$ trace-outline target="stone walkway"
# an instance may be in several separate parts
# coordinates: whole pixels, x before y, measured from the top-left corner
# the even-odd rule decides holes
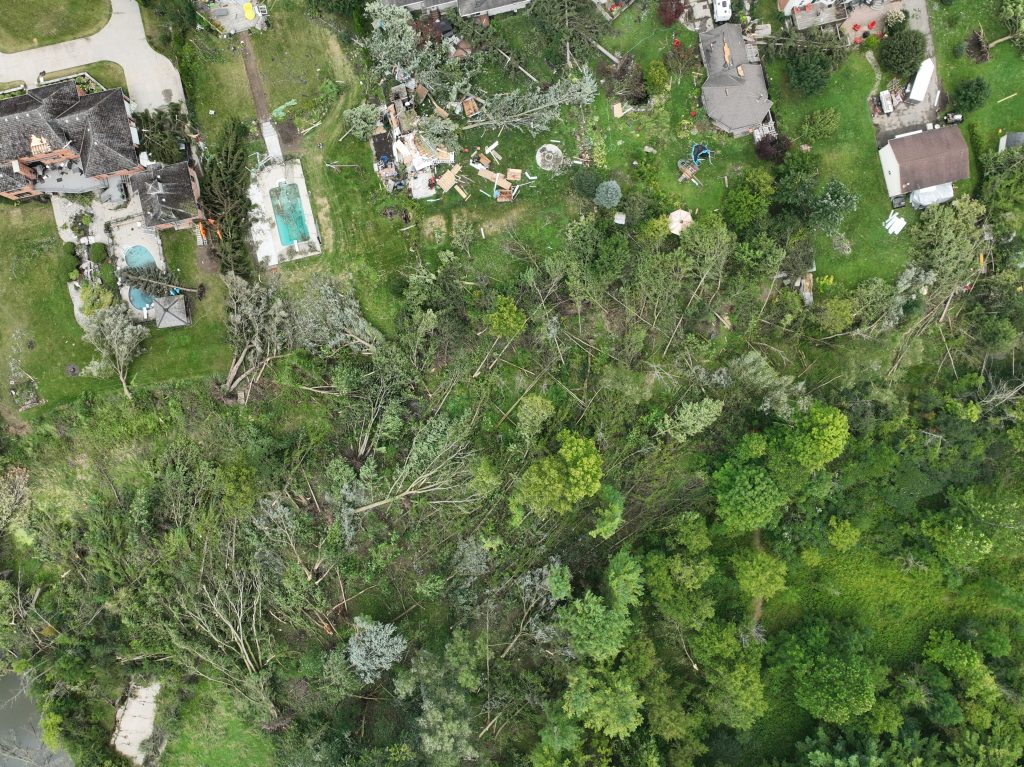
[[[136,0],[111,0],[112,14],[107,25],[95,35],[52,45],[11,54],[0,54],[0,81],[23,81],[29,86],[37,85],[42,73],[79,68],[101,61],[112,61],[120,65],[124,71],[129,96],[138,110],[157,109],[175,101],[184,103],[184,92],[178,72],[170,61],[150,47],[145,34],[140,8]]]

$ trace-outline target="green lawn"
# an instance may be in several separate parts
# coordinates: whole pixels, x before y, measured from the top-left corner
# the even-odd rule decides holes
[[[250,726],[248,712],[227,691],[216,689],[213,685],[205,683],[199,686],[195,697],[183,706],[179,719],[171,725],[173,734],[161,759],[161,764],[165,767],[272,767],[275,762],[273,745],[269,735]]]
[[[69,364],[82,368],[94,357],[91,347],[82,341],[82,331],[74,319],[66,284],[66,276],[58,273],[57,263],[61,248],[49,203],[0,204],[0,328],[0,365],[6,373],[13,362],[37,381],[40,397],[48,403],[27,413],[37,414],[88,391],[118,391],[115,380],[67,376],[66,369]],[[182,282],[189,287],[202,282],[207,285],[207,297],[195,307],[194,324],[189,328],[152,331],[145,354],[133,366],[130,377],[136,385],[215,374],[226,369],[230,354],[222,336],[223,285],[216,273],[200,269],[196,261],[194,234],[187,231],[164,234],[165,253],[171,269],[181,269]],[[0,400],[0,411],[11,414],[11,402],[6,392]]]
[[[47,45],[71,39],[89,36],[97,32],[105,26],[111,15],[111,6],[109,0],[13,0],[4,3],[0,19],[0,51],[9,53]]]
[[[190,106],[205,140],[215,140],[219,128],[233,118],[248,122],[255,122],[256,115],[240,49],[237,39],[222,40],[211,34],[198,34],[194,36],[202,66],[195,67],[196,74],[194,88],[189,92]]]
[[[305,0],[279,0],[273,7],[272,30],[262,33],[255,33],[251,36],[271,110],[293,100],[299,102],[286,110],[285,116],[294,120],[299,130],[312,125],[323,116],[317,103],[322,83],[341,79],[347,89],[354,84],[343,79],[346,63],[337,35],[324,26],[313,23],[306,17],[307,7]]]
[[[88,74],[108,89],[121,88],[127,92],[126,82],[124,72],[121,66],[114,62],[108,61],[102,61],[79,66],[64,70],[53,72],[48,72],[44,80],[51,81],[63,77],[84,72]]]
[[[814,97],[805,97],[788,90],[782,61],[770,62],[767,67],[775,114],[780,130],[792,137],[796,134],[805,115],[818,109],[833,108],[841,113],[838,135],[814,148],[822,160],[822,174],[825,179],[834,177],[848,186],[859,198],[857,210],[847,220],[844,227],[852,247],[852,255],[844,256],[834,251],[827,237],[819,238],[818,275],[835,275],[838,284],[849,287],[869,277],[893,278],[903,267],[907,245],[907,232],[895,237],[888,234],[882,225],[891,210],[878,157],[874,130],[867,104],[874,82],[874,73],[862,53],[853,52],[833,76],[825,90]],[[915,213],[908,208],[901,212],[910,221],[914,221]]]
[[[114,382],[66,376],[65,369],[70,363],[82,368],[93,357],[91,348],[81,340],[82,332],[74,319],[65,275],[58,273],[57,265],[61,248],[50,205],[45,202],[0,205],[0,329],[0,368],[6,373],[14,362],[38,382],[39,396],[51,404],[66,401],[88,390],[116,390]],[[5,387],[2,409],[9,412],[11,403]]]
[[[967,56],[956,57],[956,46],[967,39],[972,32],[981,28],[989,40],[993,41],[1005,35],[1007,30],[998,17],[999,0],[975,0],[969,3],[958,2],[948,6],[938,2],[929,2],[929,6],[940,76],[948,92],[953,92],[958,84],[968,79],[981,76],[990,85],[990,97],[978,110],[966,114],[967,135],[976,140],[969,140],[973,154],[996,150],[1000,132],[1024,130],[1024,57],[1008,40],[991,49],[991,59],[987,62],[977,65]],[[978,157],[972,156],[972,177],[975,181],[979,178],[976,161]],[[1003,99],[1015,93],[1020,94],[999,103]]]

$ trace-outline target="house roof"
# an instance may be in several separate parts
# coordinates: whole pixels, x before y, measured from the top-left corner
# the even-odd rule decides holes
[[[882,151],[890,154],[895,163],[898,179],[886,179],[890,190],[898,188],[900,195],[916,190],[953,182],[968,178],[970,174],[968,147],[959,128],[955,126],[947,126],[936,130],[924,131],[908,136],[892,139]],[[883,154],[883,168],[886,163]]]
[[[68,81],[31,90],[24,95],[0,101],[0,162],[49,153],[67,145],[80,156],[85,174],[91,176],[109,174],[138,167],[139,163],[123,92],[119,89],[103,91],[94,94],[80,95],[74,82]]]
[[[1024,146],[1024,132],[1011,132],[1006,134],[1000,143],[1001,149],[1007,149]]]
[[[458,0],[458,7],[459,11],[462,16],[472,16],[479,15],[483,13],[500,12],[504,9],[513,6],[526,5],[522,0]]]
[[[131,177],[132,188],[140,199],[144,222],[147,227],[163,226],[193,219],[200,215],[192,175],[186,161],[171,165],[154,165]]]
[[[184,295],[176,295],[154,298],[152,309],[154,320],[157,328],[166,328],[187,326],[189,322]]]
[[[19,191],[32,182],[26,177],[10,163],[0,164],[0,193]]]
[[[762,123],[772,106],[772,101],[768,98],[767,85],[761,64],[749,60],[739,24],[725,24],[701,34],[699,46],[708,76],[702,88],[702,98],[709,117],[720,128],[735,133],[742,133],[750,130]]]

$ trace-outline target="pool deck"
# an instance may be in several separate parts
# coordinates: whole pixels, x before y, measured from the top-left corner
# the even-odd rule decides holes
[[[76,242],[77,238],[71,231],[71,223],[76,215],[87,211],[93,218],[87,242],[106,244],[115,260],[115,269],[119,270],[125,267],[124,252],[134,245],[145,246],[153,256],[159,269],[166,269],[160,238],[155,231],[144,226],[141,205],[138,195],[134,195],[126,205],[115,207],[102,203],[94,197],[88,207],[58,195],[52,195],[51,200],[59,235],[65,242]],[[136,320],[148,319],[145,313],[134,308],[129,301],[129,288],[123,284],[118,291]],[[108,224],[110,228],[110,234],[106,233]]]
[[[250,187],[249,195],[255,209],[252,215],[252,236],[259,261],[270,268],[275,268],[281,263],[320,254],[321,248],[319,231],[299,159],[281,163],[273,163],[259,171]],[[282,245],[279,237],[270,194],[271,189],[282,183],[294,183],[298,187],[303,211],[310,236],[308,241],[287,246]]]

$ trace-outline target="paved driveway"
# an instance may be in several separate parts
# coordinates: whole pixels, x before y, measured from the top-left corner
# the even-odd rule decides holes
[[[109,23],[93,36],[11,54],[0,54],[0,82],[22,80],[31,86],[37,83],[40,73],[64,70],[106,60],[119,64],[124,70],[129,96],[139,110],[163,107],[173,101],[184,102],[184,92],[178,72],[169,60],[152,49],[147,41],[137,0],[111,0],[112,14]]]

